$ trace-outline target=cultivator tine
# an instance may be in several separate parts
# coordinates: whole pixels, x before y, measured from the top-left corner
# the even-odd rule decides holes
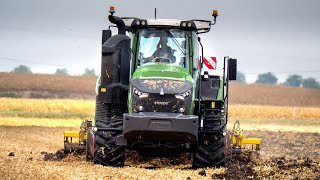
[[[79,151],[82,151],[86,149],[86,144],[88,129],[87,125],[89,121],[85,120],[86,121],[83,121],[80,127],[80,130],[78,131],[65,131],[64,134],[64,151],[67,153]],[[75,140],[76,138],[77,140],[77,141]]]
[[[233,126],[232,139],[232,152],[236,154],[241,153],[245,151],[253,152],[254,151],[259,152],[261,139],[257,138],[244,138],[242,133],[243,131],[240,127],[240,123],[238,119]]]

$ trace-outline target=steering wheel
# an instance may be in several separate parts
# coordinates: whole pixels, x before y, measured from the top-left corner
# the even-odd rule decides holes
[[[161,63],[172,63],[171,59],[162,57],[157,57],[152,61],[156,62]]]

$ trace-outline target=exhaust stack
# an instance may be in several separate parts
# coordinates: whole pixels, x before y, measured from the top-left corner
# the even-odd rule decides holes
[[[118,34],[122,34],[125,35],[125,25],[123,20],[119,17],[111,15],[109,15],[108,18],[111,23],[116,24],[116,25],[118,29]]]

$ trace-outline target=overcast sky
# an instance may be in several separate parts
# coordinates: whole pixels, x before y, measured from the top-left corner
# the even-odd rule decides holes
[[[0,0],[0,71],[9,71],[19,64],[24,64],[30,66],[33,72],[42,73],[54,73],[57,68],[67,68],[71,74],[82,74],[85,68],[95,68],[99,73],[101,44],[101,30],[107,28],[109,24],[107,20],[108,7],[113,4],[116,8],[116,15],[149,18],[154,18],[154,8],[157,8],[158,18],[191,19],[211,19],[211,11],[216,8],[220,14],[216,24],[209,33],[202,37],[206,56],[217,56],[220,61],[225,56],[230,56],[238,59],[238,69],[245,73],[249,82],[255,81],[257,74],[270,71],[276,74],[281,82],[290,74],[296,73],[308,77],[314,77],[320,80],[320,10],[320,0],[270,0],[266,1],[250,0],[203,0],[199,1],[191,0],[182,0],[178,1],[168,0],[155,1],[145,0],[108,0]]]

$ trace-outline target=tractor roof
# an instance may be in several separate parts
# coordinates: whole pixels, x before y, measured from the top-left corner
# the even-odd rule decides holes
[[[207,20],[186,20],[166,19],[143,19],[131,17],[124,17],[122,18],[125,24],[127,30],[132,31],[136,31],[134,30],[141,29],[151,27],[162,27],[175,28],[187,30],[191,31],[195,31],[198,33],[205,33],[210,31],[211,25],[211,21]]]

